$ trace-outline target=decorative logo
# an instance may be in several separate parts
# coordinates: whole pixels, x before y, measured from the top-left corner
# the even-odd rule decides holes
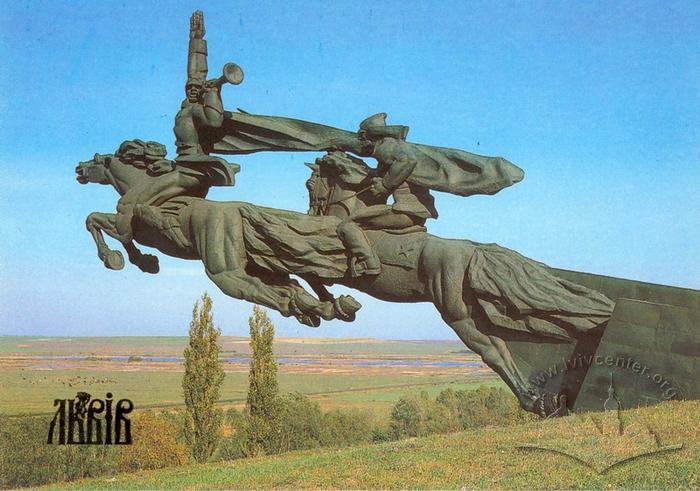
[[[133,411],[135,405],[128,399],[120,399],[113,408],[113,394],[108,392],[105,399],[91,399],[91,394],[79,391],[74,399],[55,399],[53,405],[57,408],[54,416],[49,426],[47,444],[53,444],[55,439],[57,444],[62,445],[85,444],[132,444],[131,423],[127,415]]]
[[[676,451],[682,448],[684,444],[662,445],[657,433],[645,425],[638,422],[625,422],[621,412],[622,406],[614,387],[613,377],[611,372],[608,396],[603,405],[604,413],[584,416],[581,424],[581,418],[572,415],[570,421],[580,424],[572,424],[571,430],[568,434],[566,441],[545,441],[545,435],[541,435],[536,443],[519,444],[517,448],[529,451],[541,451],[563,455],[601,474],[606,472],[612,468],[645,456]]]

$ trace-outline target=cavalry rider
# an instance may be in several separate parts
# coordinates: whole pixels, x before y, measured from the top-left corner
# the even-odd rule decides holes
[[[131,218],[136,215],[145,223],[159,230],[182,247],[188,247],[188,242],[180,230],[175,216],[163,214],[158,206],[176,196],[191,196],[204,197],[210,186],[234,186],[235,173],[239,170],[238,164],[231,164],[220,158],[208,155],[204,148],[212,132],[223,125],[224,113],[220,90],[221,80],[206,81],[207,69],[207,47],[204,39],[205,29],[201,11],[195,11],[190,20],[190,36],[188,53],[187,80],[185,87],[185,98],[175,118],[174,132],[178,157],[168,166],[164,161],[153,169],[149,162],[144,162],[151,173],[159,176],[132,189],[123,196],[117,207],[117,230],[123,239],[131,240]]]
[[[405,141],[409,128],[401,125],[386,125],[386,113],[378,113],[362,121],[359,126],[358,137],[361,142],[363,156],[370,156],[376,159],[378,163],[376,175],[368,191],[385,203],[370,206],[353,213],[341,222],[338,228],[338,234],[351,255],[350,270],[353,276],[379,274],[381,265],[378,258],[372,249],[362,229],[385,230],[399,232],[408,228],[426,230],[423,226],[428,218],[437,218],[438,214],[428,188],[408,181],[417,163]],[[390,194],[393,198],[392,206],[386,203]]]

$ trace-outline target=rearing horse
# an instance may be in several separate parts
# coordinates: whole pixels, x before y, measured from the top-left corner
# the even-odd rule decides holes
[[[497,372],[518,398],[523,409],[549,415],[560,405],[556,395],[546,394],[523,378],[503,338],[504,332],[515,330],[537,339],[548,337],[566,342],[605,326],[614,304],[603,295],[553,276],[543,265],[497,245],[438,238],[418,228],[404,231],[365,231],[382,264],[380,274],[353,278],[349,271],[347,254],[335,230],[343,218],[356,209],[377,204],[365,190],[373,174],[365,164],[344,154],[333,154],[318,162],[308,183],[312,216],[290,211],[271,209],[240,202],[215,202],[195,197],[177,197],[160,206],[163,211],[173,215],[188,245],[176,244],[140,219],[139,203],[135,207],[132,223],[134,240],[178,258],[203,260],[207,276],[227,295],[267,306],[309,325],[318,326],[321,318],[352,321],[360,305],[349,296],[333,297],[323,285],[341,284],[364,292],[376,298],[394,302],[433,302],[442,318],[471,350],[477,353],[490,368]],[[79,182],[110,184],[122,195],[130,188],[154,176],[111,155],[97,155],[92,160],[80,163],[76,170]],[[89,215],[87,224],[98,246],[98,253],[108,268],[119,269],[101,236],[100,229],[120,240],[112,228],[115,214]],[[130,259],[144,270],[154,272],[153,260],[146,259],[133,244],[125,243]],[[296,275],[309,281],[319,298],[312,296],[289,275]]]

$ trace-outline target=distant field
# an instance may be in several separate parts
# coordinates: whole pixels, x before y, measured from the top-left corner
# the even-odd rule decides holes
[[[34,414],[51,412],[53,399],[72,398],[79,391],[86,391],[96,396],[111,392],[118,398],[130,398],[138,408],[178,406],[182,404],[181,383],[183,366],[179,359],[187,342],[187,337],[165,337],[51,338],[2,336],[0,340],[0,385],[3,395],[0,399],[0,414]],[[482,384],[502,384],[491,370],[480,365],[479,358],[466,350],[461,343],[449,341],[382,341],[370,339],[276,339],[274,352],[283,362],[278,369],[281,392],[299,391],[318,401],[322,408],[357,407],[370,409],[379,417],[387,417],[389,408],[405,393],[425,391],[433,395],[448,387],[458,390]],[[222,391],[222,406],[242,406],[246,397],[249,347],[247,338],[223,337],[223,357],[234,360],[225,364],[226,377]],[[137,361],[115,360],[111,356],[161,357],[170,361],[155,361],[151,358]]]
[[[587,415],[578,415],[503,428],[491,428],[343,449],[319,449],[265,457],[202,465],[194,465],[59,484],[51,484],[49,488],[95,489],[446,489],[697,489],[700,483],[700,404],[696,401],[675,401],[654,407],[626,411],[622,414],[628,431],[622,437],[616,431],[600,434]],[[534,442],[579,453],[584,462],[612,463],[660,445],[681,447],[677,450],[646,455],[614,466],[602,473],[563,454],[520,449],[521,444]],[[652,437],[644,428],[655,430],[656,438]]]
[[[188,338],[184,336],[174,337],[162,336],[90,337],[42,337],[0,336],[0,354],[9,354],[98,355],[151,355],[156,356],[181,355],[187,343]],[[392,357],[405,355],[422,356],[448,355],[469,352],[460,341],[423,341],[379,340],[367,338],[276,338],[274,347],[276,355],[379,355]],[[247,337],[221,336],[222,354],[250,354]]]
[[[0,414],[23,414],[51,412],[53,399],[73,398],[77,391],[88,391],[96,397],[110,391],[117,397],[132,399],[138,408],[161,406],[176,406],[182,404],[181,388],[182,372],[130,372],[96,371],[76,369],[68,370],[50,370],[33,374],[22,370],[3,370],[0,374],[0,384],[3,396],[0,400]],[[448,387],[458,390],[479,385],[480,381],[490,384],[500,384],[493,374],[451,375],[442,376],[438,375],[343,375],[283,373],[279,376],[281,392],[299,391],[311,396],[325,409],[340,407],[362,407],[381,412],[391,406],[403,393],[426,390],[432,394]],[[245,401],[247,386],[247,373],[227,372],[222,391],[222,405],[241,406]],[[28,380],[37,382],[28,386]]]

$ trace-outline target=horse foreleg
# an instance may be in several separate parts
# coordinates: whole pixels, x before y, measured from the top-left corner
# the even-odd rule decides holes
[[[223,292],[229,296],[265,306],[276,310],[286,317],[293,316],[300,322],[311,327],[319,327],[321,318],[329,320],[339,318],[335,306],[335,302],[322,302],[312,296],[300,285],[295,281],[287,277],[272,277],[265,281],[256,276],[250,275],[242,267],[238,269],[216,273],[207,270],[207,275]],[[361,306],[350,297],[351,302],[346,299],[347,305],[346,310],[352,315]]]
[[[509,387],[518,399],[520,404],[524,409],[532,411],[536,400],[536,396],[529,387],[512,360],[508,351],[506,357],[491,337],[480,332],[472,319],[466,318],[448,323],[468,348],[478,354],[487,366],[496,372]]]
[[[159,264],[158,257],[150,254],[145,254],[140,251],[132,241],[123,244],[123,245],[128,255],[129,261],[136,266],[143,272],[154,274],[159,273]]]
[[[504,340],[494,335],[487,335],[476,326],[489,327],[489,322],[471,302],[466,302],[465,306],[470,315],[451,321],[443,317],[469,349],[477,353],[488,367],[495,371],[508,386],[517,398],[521,407],[526,410],[544,416],[562,415],[567,412],[564,406],[566,401],[555,394],[544,393],[529,384],[518,368]]]
[[[535,412],[539,394],[531,388],[521,373],[505,343],[499,338],[488,335],[479,328],[487,329],[491,324],[483,315],[473,294],[465,285],[465,273],[470,251],[448,246],[447,248],[425,249],[422,255],[427,269],[433,273],[428,277],[427,286],[436,307],[444,320],[455,332],[468,348],[480,356],[486,365],[497,373],[517,397],[521,406],[527,410]]]
[[[86,222],[86,227],[93,237],[97,246],[98,252],[98,256],[103,262],[107,268],[118,270],[124,268],[124,261],[121,252],[109,249],[102,234],[103,231],[113,238],[121,242],[125,249],[128,255],[129,261],[143,271],[150,273],[155,273],[159,272],[158,258],[149,254],[143,254],[130,239],[125,241],[119,233],[116,226],[116,214],[95,212],[88,215]]]
[[[123,269],[124,265],[124,260],[120,251],[111,250],[107,245],[102,234],[103,227],[99,224],[104,220],[103,216],[108,214],[96,212],[92,212],[86,219],[86,227],[92,236],[97,248],[97,253],[98,257],[108,269],[117,270]]]
[[[276,310],[286,317],[295,316],[300,322],[313,327],[320,325],[320,320],[317,316],[313,317],[306,315],[302,316],[293,300],[297,292],[289,286],[271,285],[264,282],[258,277],[249,275],[243,268],[230,271],[224,271],[216,273],[206,270],[208,276],[223,293],[234,298],[244,300]]]
[[[318,295],[318,299],[309,294],[296,280],[292,279],[287,275],[280,275],[277,280],[282,284],[290,287],[296,291],[295,296],[293,300],[297,308],[303,313],[329,320],[339,319],[346,322],[350,322],[354,321],[356,312],[361,308],[361,304],[349,295],[341,295],[336,298],[328,291],[318,278],[314,278],[309,283],[313,290]]]
[[[526,397],[519,400],[522,408],[545,417],[563,416],[568,414],[567,400],[564,394],[553,393],[534,388],[529,384],[526,383],[515,363],[515,362],[504,340],[495,336],[488,336],[494,347],[500,354],[505,366],[509,372],[517,374],[521,383],[525,388]]]
[[[324,301],[333,301],[334,297],[333,295],[319,279],[320,278],[310,275],[299,275],[303,280],[307,282],[317,296],[319,300]]]
[[[297,282],[284,273],[274,273],[267,270],[260,270],[250,263],[245,248],[242,218],[235,205],[225,209],[212,207],[202,202],[198,202],[189,216],[189,223],[183,224],[183,228],[189,230],[188,239],[201,258],[208,276],[224,293],[232,297],[263,305],[276,310],[285,316],[295,316],[299,322],[314,327],[319,326],[321,318],[329,320],[339,318],[333,302],[320,301],[311,295]],[[356,310],[348,309],[353,313],[360,307],[355,301]]]
[[[357,310],[362,306],[352,296],[346,295],[342,295],[335,297],[325,286],[318,277],[307,275],[301,275],[301,278],[307,282],[317,296],[320,302],[324,303],[328,303],[333,306],[332,310],[335,317],[346,322],[351,322],[355,320]]]

